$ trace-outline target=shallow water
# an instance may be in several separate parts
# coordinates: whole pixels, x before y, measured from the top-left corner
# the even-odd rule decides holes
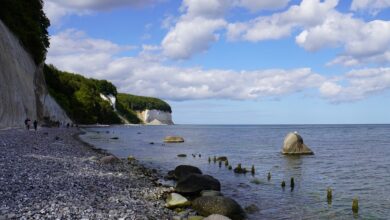
[[[149,166],[160,170],[164,173],[181,164],[189,164],[199,167],[204,173],[212,175],[221,181],[223,193],[235,199],[244,207],[251,204],[258,206],[260,211],[254,214],[249,215],[249,219],[390,219],[390,125],[241,125],[176,125],[174,126],[117,126],[102,128],[89,128],[83,139],[120,157],[134,156]],[[283,140],[286,134],[292,131],[299,131],[305,142],[316,154],[312,156],[285,156],[280,153]],[[242,175],[237,175],[223,166],[219,168],[218,164],[208,163],[208,157],[219,156],[228,156],[230,164],[234,167],[239,163],[248,168],[255,164],[256,173],[254,177],[250,174]],[[169,135],[175,135],[184,137],[186,142],[178,144],[163,144],[163,138]],[[355,196],[359,198],[359,212],[356,216],[351,211],[352,200]],[[333,199],[331,203],[327,203],[326,190],[329,186],[333,189]],[[289,186],[291,177],[295,178],[295,186],[292,192]],[[177,158],[178,153],[187,153],[187,158]],[[252,178],[260,179],[260,184],[251,183]],[[286,187],[284,191],[280,185],[282,180],[286,181]],[[272,178],[268,182],[267,177],[267,172],[271,172]],[[201,154],[201,158],[190,156],[194,154]],[[118,136],[118,140],[109,139]]]

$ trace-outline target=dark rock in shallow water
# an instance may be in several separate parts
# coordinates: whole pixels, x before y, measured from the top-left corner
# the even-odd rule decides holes
[[[121,161],[120,159],[112,155],[108,155],[110,156],[105,156],[100,159],[100,163],[105,164],[111,164],[120,163]]]
[[[110,139],[116,140],[120,138],[117,137],[113,137]]]
[[[238,163],[238,165],[235,169],[234,167],[234,172],[237,173],[241,174],[242,173],[246,174],[245,173],[247,172],[246,168],[242,168],[240,163],[239,165]]]
[[[178,180],[187,176],[190,174],[194,173],[198,174],[202,174],[201,170],[198,168],[194,166],[188,165],[180,165],[176,167],[175,170],[171,171],[168,172],[168,179],[171,179]]]
[[[241,206],[234,200],[230,198],[221,196],[203,196],[198,198],[197,198],[193,201],[192,202],[192,207],[203,216],[208,216],[212,214],[218,214],[226,216],[232,219],[233,220],[241,220],[245,218],[245,213]]]
[[[225,156],[221,156],[217,158],[217,161],[226,161],[229,159]]]
[[[178,154],[177,157],[187,157],[187,155],[185,154]]]
[[[219,181],[213,177],[212,176],[193,173],[179,180],[176,186],[175,191],[183,194],[191,195],[195,195],[199,194],[202,190],[213,190],[220,191],[221,187],[221,185]]]
[[[245,206],[245,211],[250,214],[252,214],[260,211],[260,209],[254,204],[252,204],[250,205],[246,207]]]

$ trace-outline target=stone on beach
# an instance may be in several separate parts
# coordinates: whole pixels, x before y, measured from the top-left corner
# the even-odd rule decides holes
[[[212,190],[205,190],[201,191],[200,195],[203,196],[223,196],[223,195],[220,191]]]
[[[187,176],[194,173],[201,174],[202,174],[202,171],[198,168],[194,166],[188,165],[180,165],[176,167],[175,170],[171,171],[168,172],[168,179],[171,179],[178,180]]]
[[[190,205],[190,203],[186,198],[181,195],[177,193],[173,193],[169,194],[167,199],[166,200],[166,207],[169,208],[184,207]]]
[[[111,164],[120,163],[121,161],[120,159],[112,155],[108,155],[110,156],[105,156],[100,159],[99,162],[103,164]]]
[[[309,147],[305,145],[301,136],[296,132],[292,133],[288,133],[284,140],[284,144],[283,146],[282,153],[288,155],[310,155],[314,154]]]
[[[231,220],[231,219],[225,216],[217,214],[212,214],[202,220]]]
[[[184,142],[184,138],[177,136],[168,136],[164,138],[164,142],[169,143],[180,143]]]
[[[220,181],[209,175],[205,175],[193,173],[185,177],[180,179],[177,183],[175,190],[176,192],[188,195],[197,195],[203,190],[214,190],[219,191],[221,190],[221,186]]]
[[[75,129],[57,128],[53,129],[43,128],[39,131],[31,132],[16,130],[0,130],[0,147],[2,154],[0,158],[0,179],[7,179],[7,181],[0,181],[0,218],[13,219],[147,219],[172,219],[174,213],[165,207],[163,196],[172,189],[165,187],[160,187],[151,179],[159,175],[151,173],[146,175],[147,170],[138,163],[118,163],[108,166],[103,165],[96,159],[107,156],[107,154],[81,142],[73,137],[80,132]],[[60,137],[62,141],[53,141],[56,136]],[[33,140],[30,144],[26,144],[25,140]]]
[[[211,215],[212,214],[218,214],[229,217],[230,218],[234,220],[240,220],[245,218],[245,213],[241,206],[234,200],[230,198],[222,196],[204,196],[197,198],[193,201],[192,202],[192,207],[202,215],[207,216]]]

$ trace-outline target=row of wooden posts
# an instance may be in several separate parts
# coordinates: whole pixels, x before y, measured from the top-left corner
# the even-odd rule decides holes
[[[218,158],[215,156],[213,157],[213,161],[215,164],[218,160],[219,167],[223,166],[222,165],[222,161],[224,161],[224,164],[226,168],[227,166],[229,170],[232,170],[232,166],[230,165],[229,164],[227,157],[222,157]],[[355,197],[352,202],[352,210],[354,213],[358,213],[359,207],[358,202],[358,198]],[[240,162],[234,170],[235,173],[246,173],[249,171],[245,169],[247,168],[242,168]],[[331,203],[333,197],[332,193],[332,189],[329,187],[327,190],[327,197],[328,203]],[[295,182],[293,177],[291,177],[290,184],[292,190],[295,186]],[[251,170],[252,171],[250,171],[252,175],[255,175],[255,169],[254,165],[252,165]],[[284,189],[287,183],[283,180],[280,186]],[[269,171],[267,176],[268,182],[271,178],[271,174]],[[209,157],[207,162],[211,163],[211,158]]]

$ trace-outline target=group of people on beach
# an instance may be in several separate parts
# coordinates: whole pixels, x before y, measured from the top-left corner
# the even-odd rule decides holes
[[[31,124],[30,125],[31,121],[29,118],[26,118],[24,122],[27,130],[30,130]],[[38,122],[37,120],[34,120],[33,125],[35,131],[37,130]]]

